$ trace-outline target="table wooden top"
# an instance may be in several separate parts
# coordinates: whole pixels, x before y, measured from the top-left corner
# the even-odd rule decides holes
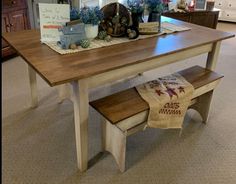
[[[50,86],[53,86],[89,77],[98,74],[127,66],[132,65],[152,59],[188,49],[233,37],[233,34],[215,30],[169,18],[164,19],[178,25],[183,25],[191,28],[190,31],[181,32],[168,35],[159,36],[111,46],[65,55],[61,55],[51,49],[47,45],[40,43],[40,34],[39,30],[27,30],[15,33],[14,32],[8,33],[4,33],[2,36],[24,59],[29,65],[33,67],[40,76],[45,79]]]

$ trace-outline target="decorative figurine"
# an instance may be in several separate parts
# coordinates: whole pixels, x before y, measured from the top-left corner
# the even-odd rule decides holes
[[[90,41],[88,39],[84,39],[80,41],[80,46],[83,48],[88,48],[90,45]]]
[[[58,28],[60,29],[58,30],[64,34],[60,35],[60,41],[57,42],[58,45],[63,49],[68,49],[70,48],[72,44],[78,45],[82,39],[86,39],[85,28],[83,23],[78,23],[78,21],[72,21],[70,22],[69,22],[64,26],[62,28]],[[72,46],[74,49],[74,45]]]
[[[187,5],[186,0],[180,0],[180,1],[177,6],[180,10],[181,9],[186,10],[187,9]]]
[[[107,35],[106,31],[100,31],[98,34],[98,38],[102,40],[104,40]]]
[[[77,49],[77,45],[75,44],[70,44],[69,48],[73,50]]]
[[[128,27],[127,31],[127,35],[129,39],[135,39],[139,36],[139,32],[137,28],[134,26],[130,26],[132,27]]]
[[[112,39],[113,38],[109,35],[108,34],[105,38],[105,41],[110,42]]]

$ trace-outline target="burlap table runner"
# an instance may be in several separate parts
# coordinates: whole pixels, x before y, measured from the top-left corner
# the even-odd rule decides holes
[[[152,35],[138,35],[140,36],[136,39],[134,39],[132,40],[125,37],[117,38],[111,38],[113,39],[109,42],[102,40],[96,39],[92,40],[89,47],[87,48],[78,47],[78,48],[73,50],[71,49],[61,49],[60,46],[58,46],[56,42],[44,42],[45,44],[55,51],[60,54],[68,54],[75,53],[88,50],[104,47],[110,46],[112,45],[124,43],[148,38],[158,36],[165,34],[169,34],[177,32],[185,31],[190,30],[190,28],[183,26],[176,25],[168,22],[163,22],[162,25],[161,33]]]
[[[172,128],[182,128],[182,126],[185,114],[191,101],[194,90],[193,86],[188,82],[180,75],[177,73],[163,77],[157,79],[138,86],[136,88],[139,93],[144,100],[148,103],[150,108],[148,118],[147,125],[148,127],[165,129]]]

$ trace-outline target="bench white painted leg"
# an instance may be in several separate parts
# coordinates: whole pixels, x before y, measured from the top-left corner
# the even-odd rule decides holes
[[[118,128],[107,121],[106,120],[103,124],[103,140],[104,149],[109,152],[113,155],[119,168],[121,172],[124,172],[125,170],[125,164],[126,146],[126,133],[123,132]]]
[[[28,64],[28,73],[30,85],[31,95],[31,107],[37,107],[38,103],[37,85],[36,77],[36,73],[34,69],[30,66]]]
[[[213,94],[213,90],[211,91],[210,91],[198,97],[196,105],[195,103],[192,108],[199,112],[200,116],[201,115],[203,122],[203,123],[207,123],[209,116],[211,102]]]
[[[74,108],[74,116],[75,128],[76,144],[77,156],[78,168],[82,171],[86,171],[88,166],[88,124],[89,104],[89,99],[88,88],[86,80],[79,80],[81,81],[71,83],[73,91],[73,99],[72,97]]]
[[[71,99],[71,97],[70,86],[67,84],[63,84],[59,86],[58,87],[58,99],[59,97],[58,103],[62,103],[65,99]]]

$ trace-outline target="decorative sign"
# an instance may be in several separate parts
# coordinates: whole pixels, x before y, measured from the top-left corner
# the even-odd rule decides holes
[[[41,42],[53,42],[58,41],[60,40],[60,36],[62,33],[58,31],[58,28],[61,28],[65,23],[70,21],[70,8],[69,4],[55,4],[39,3],[40,24]]]

